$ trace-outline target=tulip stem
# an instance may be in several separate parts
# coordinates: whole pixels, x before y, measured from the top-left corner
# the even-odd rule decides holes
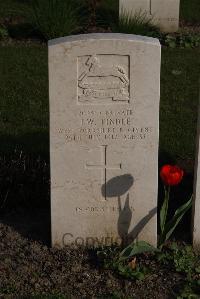
[[[163,204],[161,208],[160,215],[160,220],[161,236],[161,240],[163,235],[164,234],[166,221],[167,219],[168,210],[169,202],[170,190],[170,186],[166,187],[165,185],[164,188],[164,199]]]

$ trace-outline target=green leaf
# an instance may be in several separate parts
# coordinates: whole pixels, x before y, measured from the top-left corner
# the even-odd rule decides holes
[[[167,191],[165,188],[165,196],[163,204],[160,211],[160,225],[162,234],[163,234],[165,227],[166,220],[167,216],[168,209],[169,197],[169,188]]]
[[[170,245],[170,249],[177,252],[179,248],[178,244],[176,242],[172,242]]]
[[[176,48],[176,42],[175,41],[171,41],[168,43],[170,48]]]
[[[145,252],[154,252],[159,251],[158,249],[144,241],[138,241],[140,242],[133,243],[126,247],[120,254],[119,260],[122,260],[127,259],[138,254],[141,254]]]
[[[187,202],[177,209],[172,219],[166,225],[165,232],[164,230],[163,239],[162,237],[163,242],[167,240],[171,235],[181,220],[185,214],[191,207],[192,206],[193,194],[188,202]]]
[[[192,46],[191,42],[185,42],[185,47],[187,48],[191,48]]]
[[[145,278],[145,274],[141,272],[138,272],[137,275],[135,275],[138,280],[143,280]]]
[[[198,267],[195,268],[196,273],[200,274],[200,266]]]

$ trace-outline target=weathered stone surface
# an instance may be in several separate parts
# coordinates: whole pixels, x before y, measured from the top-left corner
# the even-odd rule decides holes
[[[195,168],[194,187],[194,193],[193,212],[193,244],[195,249],[199,251],[200,251],[200,100],[199,102],[199,114],[197,128],[197,140],[196,155]]]
[[[165,32],[175,32],[178,30],[179,26],[179,14],[180,0],[120,0],[120,15],[124,12],[132,13],[133,15],[137,12],[141,11],[147,13],[147,17],[152,18],[152,22],[160,27],[161,30]]]
[[[89,34],[56,39],[49,42],[49,79],[50,101],[50,144],[51,166],[51,200],[52,222],[52,243],[63,246],[67,244],[99,245],[118,242],[126,238],[144,240],[156,246],[157,240],[157,220],[156,216],[157,200],[157,173],[159,121],[160,63],[160,45],[157,39],[121,34]]]

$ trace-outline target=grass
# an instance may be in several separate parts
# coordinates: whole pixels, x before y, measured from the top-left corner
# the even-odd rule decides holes
[[[0,47],[0,83],[1,112],[0,125],[0,133],[1,137],[0,152],[12,151],[16,148],[32,153],[48,153],[49,144],[48,139],[49,122],[48,91],[47,50],[46,46],[32,45],[20,45],[9,45]],[[166,152],[173,157],[193,158],[194,156],[197,113],[198,97],[198,83],[200,72],[200,49],[162,49],[161,95],[160,128],[160,150]]]
[[[87,10],[81,1],[77,0],[67,0],[63,1],[57,0],[36,0],[33,2],[32,9],[33,25],[42,35],[46,40],[48,40],[80,32],[84,23],[85,23],[87,14]]]
[[[8,3],[5,4],[2,0],[0,0],[0,18],[2,18],[2,24],[6,18],[6,23],[10,23],[7,27],[11,37],[21,38],[19,37],[30,37],[31,33],[33,32],[37,35],[46,39],[46,40],[68,35],[73,34],[80,31],[85,24],[88,17],[88,12],[84,1],[80,0],[8,0]],[[1,19],[0,22],[1,25]]]
[[[0,47],[0,83],[1,112],[0,125],[1,145],[0,150],[4,152],[15,149],[22,148],[29,152],[48,152],[48,125],[49,121],[48,110],[48,81],[47,58],[47,48],[43,46],[31,45],[32,46],[20,45],[16,46],[6,46]]]
[[[27,9],[31,0],[0,0],[0,19],[1,17],[16,16],[24,16],[24,12],[26,14]],[[180,15],[181,19],[183,19],[189,22],[191,22],[200,23],[200,1],[198,0],[181,0],[180,9]],[[105,9],[107,10],[112,7],[112,11],[116,11],[118,9],[119,1],[117,0],[102,0],[102,6],[105,14]]]
[[[198,0],[180,0],[180,19],[190,23],[199,24],[200,24],[200,1]],[[111,19],[112,23],[116,23],[117,18],[118,14],[119,0],[102,0],[101,4],[101,8],[102,12],[100,15],[102,20],[104,19],[104,24],[106,19],[107,20],[107,24]]]
[[[106,27],[111,28],[112,32],[124,33],[131,34],[148,35],[152,36],[152,34],[158,34],[159,30],[156,26],[152,24],[152,19],[148,16],[146,12],[141,10],[136,12],[133,16],[130,12],[122,11],[119,19],[119,0],[102,0],[99,5],[97,9],[97,22],[98,26]]]
[[[0,152],[4,152],[12,151],[17,148],[36,153],[41,152],[47,153],[49,145],[48,132],[49,128],[48,109],[48,84],[47,61],[47,49],[45,46],[20,44],[22,45],[9,45],[0,47],[0,83],[1,112],[0,123],[0,131],[1,137]],[[160,148],[161,152],[166,152],[173,157],[194,158],[198,95],[198,80],[200,72],[200,49],[163,49],[162,54],[161,93],[160,128]],[[25,11],[28,11],[29,4],[31,0],[0,0],[0,17],[15,16],[23,16]],[[200,0],[181,0],[181,17],[188,21],[196,21],[200,19]],[[114,23],[116,20],[118,5],[118,0],[102,0],[102,5],[99,11],[101,13],[99,17],[108,13],[107,17],[112,16]]]
[[[180,13],[180,18],[183,20],[188,21],[186,22],[196,23],[200,24],[200,1],[198,0],[181,0]]]
[[[14,17],[18,16],[23,17],[26,15],[26,12],[29,7],[29,4],[31,0],[26,0],[28,1],[22,0],[0,0],[0,18],[10,17],[10,16]]]
[[[91,23],[91,16],[88,15],[89,2],[94,0],[27,0],[0,0],[0,24],[5,22],[9,35],[15,38],[27,38],[34,37],[50,39],[80,32]],[[160,36],[158,28],[150,23],[152,21],[145,16],[145,11],[132,17],[128,14],[123,13],[119,20],[119,0],[101,0],[99,3],[97,0],[97,8],[94,19],[96,18],[96,25],[110,29],[114,32],[137,34],[158,37]],[[200,0],[182,0],[180,8],[180,19],[192,24],[200,23]],[[31,5],[31,3],[35,3],[35,5]]]
[[[160,126],[160,149],[167,152],[174,157],[193,158],[195,149],[196,124],[198,101],[199,85],[198,83],[200,75],[200,49],[162,49],[161,92]]]
[[[117,24],[112,26],[112,31],[115,32],[131,34],[145,35],[149,35],[151,36],[157,32],[159,35],[159,28],[152,24],[152,19],[148,17],[147,13],[142,11],[137,12],[132,16],[129,12],[123,11],[122,12],[122,13]]]
[[[48,92],[48,79],[47,46],[28,43],[14,44],[0,45],[0,107],[0,153],[6,154],[13,153],[14,150],[22,151],[28,155],[30,154],[39,155],[43,154],[48,156],[49,152],[49,115]],[[160,123],[160,151],[166,153],[173,158],[194,158],[199,85],[198,83],[200,75],[200,49],[172,49],[162,48],[161,86]],[[26,177],[31,178],[25,182],[23,181],[26,176],[25,168],[27,173],[36,168],[29,165],[25,167],[25,162],[20,164],[20,169],[23,168],[24,178],[16,175],[17,171],[13,171],[12,189],[13,187],[13,181],[17,178],[16,191],[24,184],[27,186],[27,194],[24,190],[24,200],[27,200],[27,196],[31,190],[33,194],[30,200],[34,202],[34,196],[40,200],[44,200],[46,189],[41,193],[41,186],[45,185],[42,171],[44,167],[38,161],[37,171]],[[193,258],[190,254],[177,251],[173,256],[166,254],[162,256],[162,262],[172,264],[172,259],[177,272],[183,272],[187,273],[193,271]],[[8,10],[10,15],[17,16],[21,14],[23,10],[27,5],[25,0],[8,0],[4,1],[0,0],[0,17],[4,17],[8,15]],[[181,15],[185,20],[195,22],[199,21],[199,0],[182,0],[182,6]],[[188,298],[199,285],[197,286],[195,281],[188,280],[183,291],[184,294],[179,298]],[[32,298],[58,298],[63,299],[68,297],[56,294],[55,296],[36,296]],[[23,194],[20,194],[21,200],[23,200]],[[111,298],[121,298],[117,295]],[[6,167],[7,170],[10,174],[10,168]],[[38,179],[40,173],[41,179]]]

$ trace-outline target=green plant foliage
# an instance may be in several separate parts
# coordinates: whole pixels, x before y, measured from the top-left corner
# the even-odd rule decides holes
[[[147,274],[148,275],[150,273],[149,269],[146,267],[141,265],[137,265],[135,269],[132,269],[128,264],[124,262],[114,261],[112,263],[112,261],[108,264],[107,264],[105,268],[110,269],[114,271],[119,275],[124,278],[128,279],[139,280],[143,280]]]
[[[192,246],[186,245],[179,245],[173,241],[163,252],[157,254],[157,258],[159,262],[163,263],[164,265],[169,266],[169,265],[173,267],[175,271],[181,274],[185,277],[183,284],[176,298],[181,299],[191,298],[192,299],[196,298],[200,298],[200,279],[199,275],[200,271],[200,263],[199,256],[194,253]]]
[[[170,263],[171,264],[173,264],[174,270],[177,272],[185,273],[187,276],[189,273],[189,278],[193,274],[197,273],[200,269],[200,262],[199,258],[194,252],[192,248],[192,246],[187,245],[183,246],[179,246],[174,242],[170,244],[170,245],[166,250],[161,252],[157,254],[157,258],[158,260],[166,265]]]
[[[105,264],[109,264],[110,260],[116,261],[119,255],[120,251],[121,250],[117,247],[113,246],[109,247],[103,247],[99,250],[97,252],[97,256],[100,263]]]
[[[119,260],[122,260],[129,259],[134,256],[140,254],[147,252],[154,252],[158,251],[158,249],[152,246],[146,242],[144,241],[138,241],[140,242],[133,243],[128,246],[120,253]]]
[[[152,24],[152,18],[148,17],[147,13],[140,10],[140,11],[135,12],[134,16],[127,12],[123,11],[122,11],[121,15],[117,24],[113,24],[112,29],[115,32],[131,34],[145,35],[157,37],[161,35],[160,34],[158,27]]]
[[[161,41],[164,45],[169,47],[172,48],[180,47],[181,48],[191,48],[200,47],[200,35],[188,32],[186,33],[178,33],[174,35],[170,34],[164,35]]]
[[[200,297],[200,281],[192,280],[186,282],[183,288],[180,292],[180,293],[177,297],[177,299],[199,299]]]
[[[191,246],[184,246],[186,247],[181,250],[177,250],[179,249],[174,250],[174,263],[176,271],[179,272],[191,273],[194,269],[195,272],[195,265],[197,261],[196,256],[195,256]]]
[[[3,39],[9,38],[8,37],[9,35],[7,30],[4,26],[0,26],[0,40]]]
[[[129,265],[125,265],[122,263],[116,263],[114,264],[113,265],[113,270],[117,271],[118,274],[123,277],[128,279],[132,279],[143,280],[148,273],[149,275],[149,271],[146,267],[142,266],[136,266],[135,270],[134,268],[133,270]]]
[[[144,279],[146,275],[150,273],[150,270],[146,267],[137,263],[136,263],[134,268],[129,265],[129,261],[131,261],[131,257],[133,257],[132,252],[133,254],[134,251],[135,255],[140,254],[146,252],[152,252],[156,251],[156,248],[152,247],[152,246],[145,242],[141,241],[140,244],[134,245],[136,246],[131,245],[132,251],[130,254],[126,253],[126,247],[123,255],[122,253],[124,252],[120,252],[120,248],[118,247],[110,247],[104,248],[101,250],[97,252],[98,259],[105,269],[109,269],[114,271],[117,274],[127,279],[131,279],[142,280]],[[127,251],[129,251],[129,245],[128,247]]]
[[[160,223],[161,233],[163,233],[165,228],[166,218],[167,220],[167,215],[169,200],[169,190],[168,193],[165,186],[165,196],[163,204],[160,211]]]
[[[82,1],[78,0],[33,0],[32,5],[32,21],[37,30],[41,33],[46,40],[68,35],[78,32],[81,28],[86,11]]]
[[[189,201],[188,201],[176,210],[174,215],[171,220],[170,219],[162,229],[161,227],[161,234],[159,240],[159,246],[161,249],[163,245],[166,240],[168,240],[177,226],[182,219],[186,212],[191,208],[193,199],[193,197],[192,195]],[[161,214],[163,213],[163,209],[161,209]],[[164,203],[165,205],[165,200]]]
[[[172,35],[166,35],[166,38],[165,36],[164,41],[165,45],[171,48],[176,48],[177,44],[176,37]]]

